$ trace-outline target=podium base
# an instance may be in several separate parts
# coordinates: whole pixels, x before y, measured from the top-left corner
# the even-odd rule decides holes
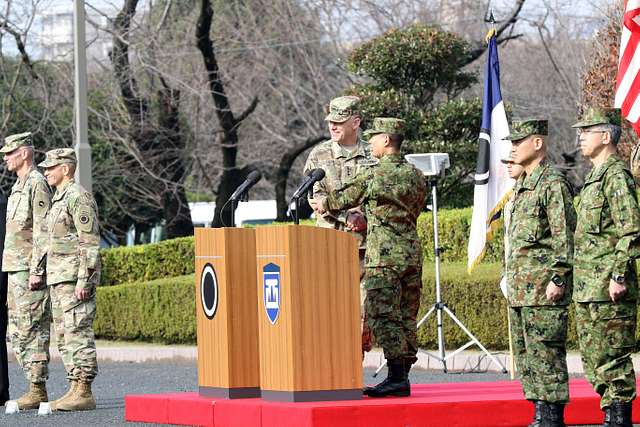
[[[199,394],[201,397],[220,398],[233,399],[254,398],[261,397],[261,390],[257,387],[235,388],[201,387],[200,385],[199,390]]]
[[[349,389],[345,390],[328,390],[306,391],[278,391],[262,390],[261,399],[268,401],[291,402],[304,402],[327,401],[354,400],[362,399],[362,389]]]

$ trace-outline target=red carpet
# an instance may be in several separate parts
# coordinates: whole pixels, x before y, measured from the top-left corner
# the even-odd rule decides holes
[[[359,401],[292,403],[267,402],[260,399],[242,399],[234,400],[202,398],[196,393],[173,393],[149,395],[126,395],[125,400],[125,420],[130,421],[164,424],[195,425],[222,427],[379,427],[474,426],[527,426],[533,415],[533,405],[524,400],[519,382],[514,381],[436,384],[420,384],[412,386],[412,396],[407,398],[364,399]],[[570,381],[571,401],[565,412],[567,424],[602,424],[603,414],[599,409],[599,398],[584,379]],[[634,401],[634,422],[640,422],[640,404]]]

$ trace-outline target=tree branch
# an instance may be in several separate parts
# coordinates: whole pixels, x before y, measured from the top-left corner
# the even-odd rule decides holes
[[[522,34],[514,35],[508,35],[504,37],[501,37],[506,30],[512,28],[514,24],[518,21],[520,13],[526,0],[517,0],[513,10],[505,20],[501,21],[501,25],[496,30],[496,40],[499,45],[509,40],[513,40],[522,36]],[[486,50],[486,42],[484,40],[472,42],[472,48],[468,57],[463,61],[463,65],[467,65],[473,62],[482,56]]]
[[[38,80],[40,77],[35,71],[33,64],[26,50],[21,34],[16,30],[10,27],[8,21],[5,19],[0,19],[0,29],[2,29],[13,36],[15,40],[19,53],[20,51],[21,60],[28,69],[33,79]]]

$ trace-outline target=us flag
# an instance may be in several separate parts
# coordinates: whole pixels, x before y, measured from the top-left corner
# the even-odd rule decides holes
[[[640,135],[640,52],[638,49],[638,45],[640,41],[640,0],[626,0],[623,21],[617,79],[617,84],[615,100],[615,107],[621,109],[622,114],[631,124],[637,134]]]

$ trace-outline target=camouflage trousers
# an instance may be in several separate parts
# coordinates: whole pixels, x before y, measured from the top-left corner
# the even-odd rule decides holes
[[[629,402],[636,398],[636,381],[631,356],[635,348],[636,316],[637,306],[635,302],[615,304],[608,302],[575,303],[577,332],[585,375],[601,398],[600,407],[604,408],[610,406],[612,401]]]
[[[33,383],[43,383],[49,378],[48,365],[50,358],[49,350],[50,336],[51,310],[49,288],[33,291],[29,289],[29,271],[8,272],[8,294],[7,302],[9,314],[8,334],[17,362],[22,368],[27,379]]]
[[[509,312],[511,321],[512,341],[516,365],[526,400],[535,401],[539,400],[554,403],[567,403],[569,399],[568,376],[566,357],[566,343],[568,323],[568,308],[564,306],[542,306],[526,307],[510,307]]]
[[[98,372],[93,325],[96,312],[96,306],[95,293],[89,300],[83,301],[78,300],[74,294],[76,282],[64,282],[51,286],[51,295],[53,319],[56,342],[69,380],[77,380],[83,382],[92,382]]]
[[[392,268],[367,268],[364,277],[364,286],[366,290],[365,311],[368,324],[378,344],[382,347],[387,360],[404,359],[411,363],[415,363],[418,348],[417,343],[416,318],[420,302],[421,278],[421,268],[413,266],[403,271],[397,271]]]

